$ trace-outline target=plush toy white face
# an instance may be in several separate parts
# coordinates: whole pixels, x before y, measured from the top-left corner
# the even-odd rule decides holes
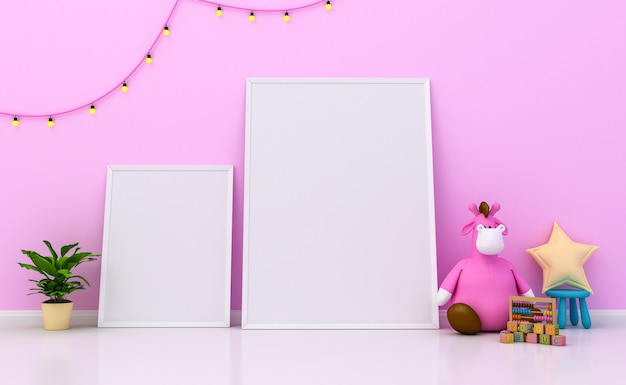
[[[498,255],[504,248],[504,243],[503,234],[506,228],[503,224],[499,224],[496,228],[486,227],[480,223],[476,228],[478,234],[476,240],[476,247],[479,252],[486,255]]]

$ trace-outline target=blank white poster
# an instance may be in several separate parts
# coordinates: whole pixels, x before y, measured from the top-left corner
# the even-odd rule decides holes
[[[438,328],[438,310],[435,299],[437,289],[429,81],[425,79],[272,79],[254,78],[247,81],[246,147],[244,201],[244,239],[242,327],[246,329],[413,328]]]
[[[228,327],[230,323],[230,298],[232,229],[233,166],[108,166],[98,327]]]

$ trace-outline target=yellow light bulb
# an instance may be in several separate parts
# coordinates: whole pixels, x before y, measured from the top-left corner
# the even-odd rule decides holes
[[[168,26],[165,26],[163,30],[163,34],[166,36],[168,36],[170,33]]]
[[[12,125],[16,127],[19,126],[19,121],[17,117],[14,117],[12,123]]]
[[[331,0],[327,1],[325,6],[326,10],[330,10],[332,9],[332,5],[330,1]]]
[[[251,12],[249,16],[249,20],[250,22],[254,22],[255,20],[255,16],[253,12]]]
[[[222,16],[223,12],[220,6],[219,5],[216,11],[216,15],[218,16]]]
[[[126,83],[127,82],[124,82],[121,88],[122,92],[126,92],[128,91],[128,87]]]
[[[96,111],[95,106],[93,104],[90,106],[89,113],[93,115],[97,112]]]
[[[54,126],[54,122],[52,118],[53,117],[49,117],[48,122],[49,123],[47,123],[49,127],[53,127]]]
[[[147,64],[151,64],[153,60],[150,54],[147,55],[145,60]]]
[[[283,18],[285,22],[289,22],[290,20],[290,14],[289,16],[288,12],[285,12],[284,16]]]

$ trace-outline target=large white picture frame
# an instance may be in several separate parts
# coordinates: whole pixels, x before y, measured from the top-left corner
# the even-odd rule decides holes
[[[436,304],[437,285],[430,108],[430,84],[428,79],[296,79],[252,78],[247,81],[242,317],[242,329],[430,329],[439,327],[438,308]]]
[[[230,327],[233,172],[233,166],[127,166],[108,166],[98,320],[98,327]]]

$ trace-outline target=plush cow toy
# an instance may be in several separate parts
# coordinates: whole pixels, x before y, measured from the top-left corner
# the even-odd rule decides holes
[[[463,235],[473,232],[471,256],[458,262],[448,274],[439,288],[437,301],[440,307],[451,301],[452,303],[447,312],[447,317],[452,328],[463,334],[475,334],[481,331],[500,331],[506,328],[508,317],[510,296],[535,296],[528,283],[508,260],[499,257],[498,255],[504,248],[503,236],[508,234],[506,226],[493,215],[500,209],[499,203],[494,203],[491,208],[483,201],[478,208],[473,202],[467,207],[476,216],[461,229]]]

